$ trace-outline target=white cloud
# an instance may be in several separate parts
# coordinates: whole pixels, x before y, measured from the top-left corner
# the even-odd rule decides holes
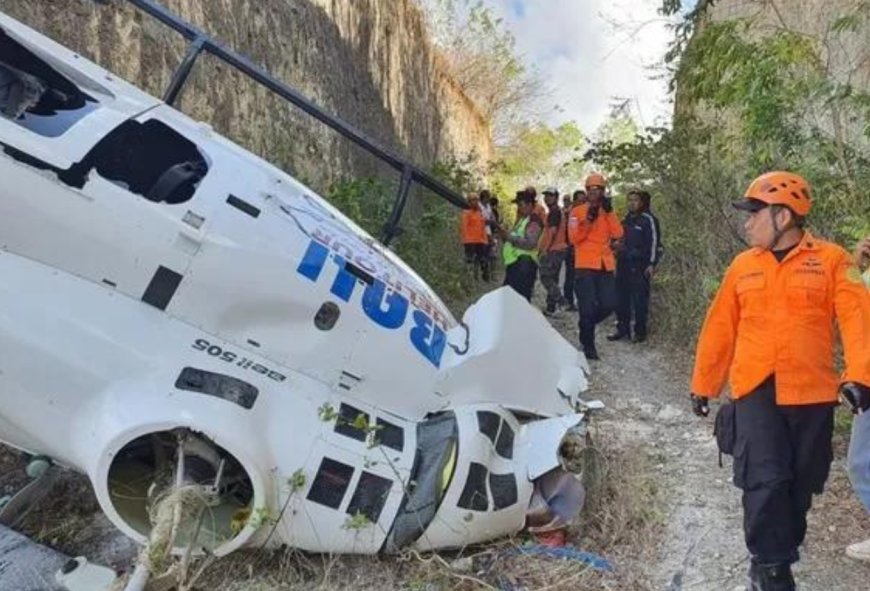
[[[611,105],[618,99],[629,99],[632,116],[643,125],[670,123],[672,108],[661,66],[662,59],[672,35],[667,22],[656,11],[662,0],[492,0],[491,5],[505,20],[517,39],[517,50],[525,56],[527,63],[538,68],[554,90],[546,102],[561,106],[562,111],[554,111],[548,118],[551,124],[574,119],[588,135],[607,119]]]

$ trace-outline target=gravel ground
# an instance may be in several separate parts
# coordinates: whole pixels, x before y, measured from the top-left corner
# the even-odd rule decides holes
[[[666,504],[666,523],[657,558],[645,567],[653,589],[705,591],[738,590],[744,587],[749,558],[742,538],[742,514],[739,491],[731,483],[731,463],[728,457],[723,458],[724,469],[718,466],[718,452],[712,434],[712,419],[702,420],[692,415],[688,400],[688,386],[692,353],[669,350],[656,340],[655,333],[646,344],[610,343],[604,338],[613,328],[608,320],[598,330],[598,345],[602,361],[592,362],[594,395],[608,404],[609,410],[604,417],[628,442],[642,441],[655,451]],[[863,591],[870,588],[870,566],[847,559],[843,551],[846,545],[870,536],[870,520],[851,490],[844,466],[847,443],[845,434],[838,434],[834,467],[824,494],[816,498],[809,520],[808,536],[802,551],[803,561],[794,569],[800,590]],[[552,322],[566,338],[577,344],[576,314],[563,313]]]

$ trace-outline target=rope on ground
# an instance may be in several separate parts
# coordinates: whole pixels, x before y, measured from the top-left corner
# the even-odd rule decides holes
[[[580,550],[571,546],[552,547],[541,545],[528,545],[513,548],[504,552],[507,556],[517,555],[540,556],[554,558],[562,560],[570,560],[580,562],[588,565],[596,569],[608,572],[613,572],[614,568],[608,560],[596,554]]]
[[[200,485],[185,485],[171,490],[157,497],[151,508],[149,515],[152,527],[148,542],[140,553],[132,575],[123,591],[144,591],[150,578],[166,579],[171,578],[176,579],[184,577],[186,573],[179,571],[177,563],[171,559],[171,553],[175,545],[182,523],[199,522],[200,516],[211,506],[211,500]],[[189,543],[195,544],[195,536]]]

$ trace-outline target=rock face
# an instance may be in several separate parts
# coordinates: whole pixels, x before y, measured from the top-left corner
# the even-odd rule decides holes
[[[708,24],[748,18],[752,24],[746,34],[757,39],[773,36],[782,31],[792,31],[806,36],[813,41],[819,65],[827,78],[834,83],[851,86],[856,93],[870,92],[870,12],[866,0],[717,0],[706,8],[699,30]],[[846,144],[870,150],[870,142],[864,132],[865,122],[858,109],[853,112],[845,109],[835,113],[819,105],[820,116],[813,123]],[[676,109],[678,113],[694,110],[697,105],[678,88]]]
[[[493,156],[489,126],[475,106],[447,74],[425,33],[422,16],[412,0],[161,0],[168,9],[245,55],[322,107],[360,129],[380,143],[408,157],[424,168],[440,160],[476,153],[483,164]],[[353,176],[369,176],[387,171],[372,158],[299,110],[233,72],[210,56],[201,56],[178,107],[320,190],[337,179]],[[182,37],[130,6],[125,0],[0,0],[0,10],[22,21],[149,92],[161,96],[187,47]]]

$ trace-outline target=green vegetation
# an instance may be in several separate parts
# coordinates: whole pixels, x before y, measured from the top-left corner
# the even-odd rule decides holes
[[[502,198],[511,197],[517,189],[529,184],[534,184],[541,189],[545,186],[555,184],[562,192],[571,192],[580,187],[586,166],[579,158],[586,143],[586,137],[575,123],[569,122],[553,128],[540,123],[526,124],[518,128],[511,142],[500,147],[498,151],[498,159],[491,167],[492,188]]]
[[[810,219],[811,231],[849,247],[870,230],[870,94],[843,81],[852,79],[849,72],[831,72],[830,47],[864,47],[854,39],[865,38],[870,26],[870,2],[858,2],[853,13],[830,16],[823,35],[815,36],[792,30],[776,13],[766,14],[763,28],[756,17],[722,22],[703,22],[702,11],[689,13],[677,33],[692,33],[692,38],[678,37],[671,54],[677,97],[677,112],[672,129],[647,129],[631,141],[598,140],[585,157],[608,172],[620,189],[642,184],[654,194],[653,207],[664,228],[667,249],[666,258],[658,278],[656,324],[676,339],[693,338],[725,267],[735,253],[744,247],[740,230],[742,221],[728,206],[759,173],[784,168],[804,175],[813,186],[815,204]],[[664,12],[679,10],[679,2],[667,0]]]
[[[459,242],[459,218],[461,210],[430,193],[417,188],[413,191],[400,225],[402,232],[391,246],[399,256],[415,270],[457,314],[461,314],[470,297],[479,291],[479,286],[466,268],[462,248]],[[373,236],[380,237],[391,212],[396,195],[395,187],[381,179],[348,179],[335,184],[329,190],[326,196],[329,201]],[[475,174],[471,159],[437,163],[431,170],[437,177],[456,190],[464,192],[478,189],[482,180]]]

